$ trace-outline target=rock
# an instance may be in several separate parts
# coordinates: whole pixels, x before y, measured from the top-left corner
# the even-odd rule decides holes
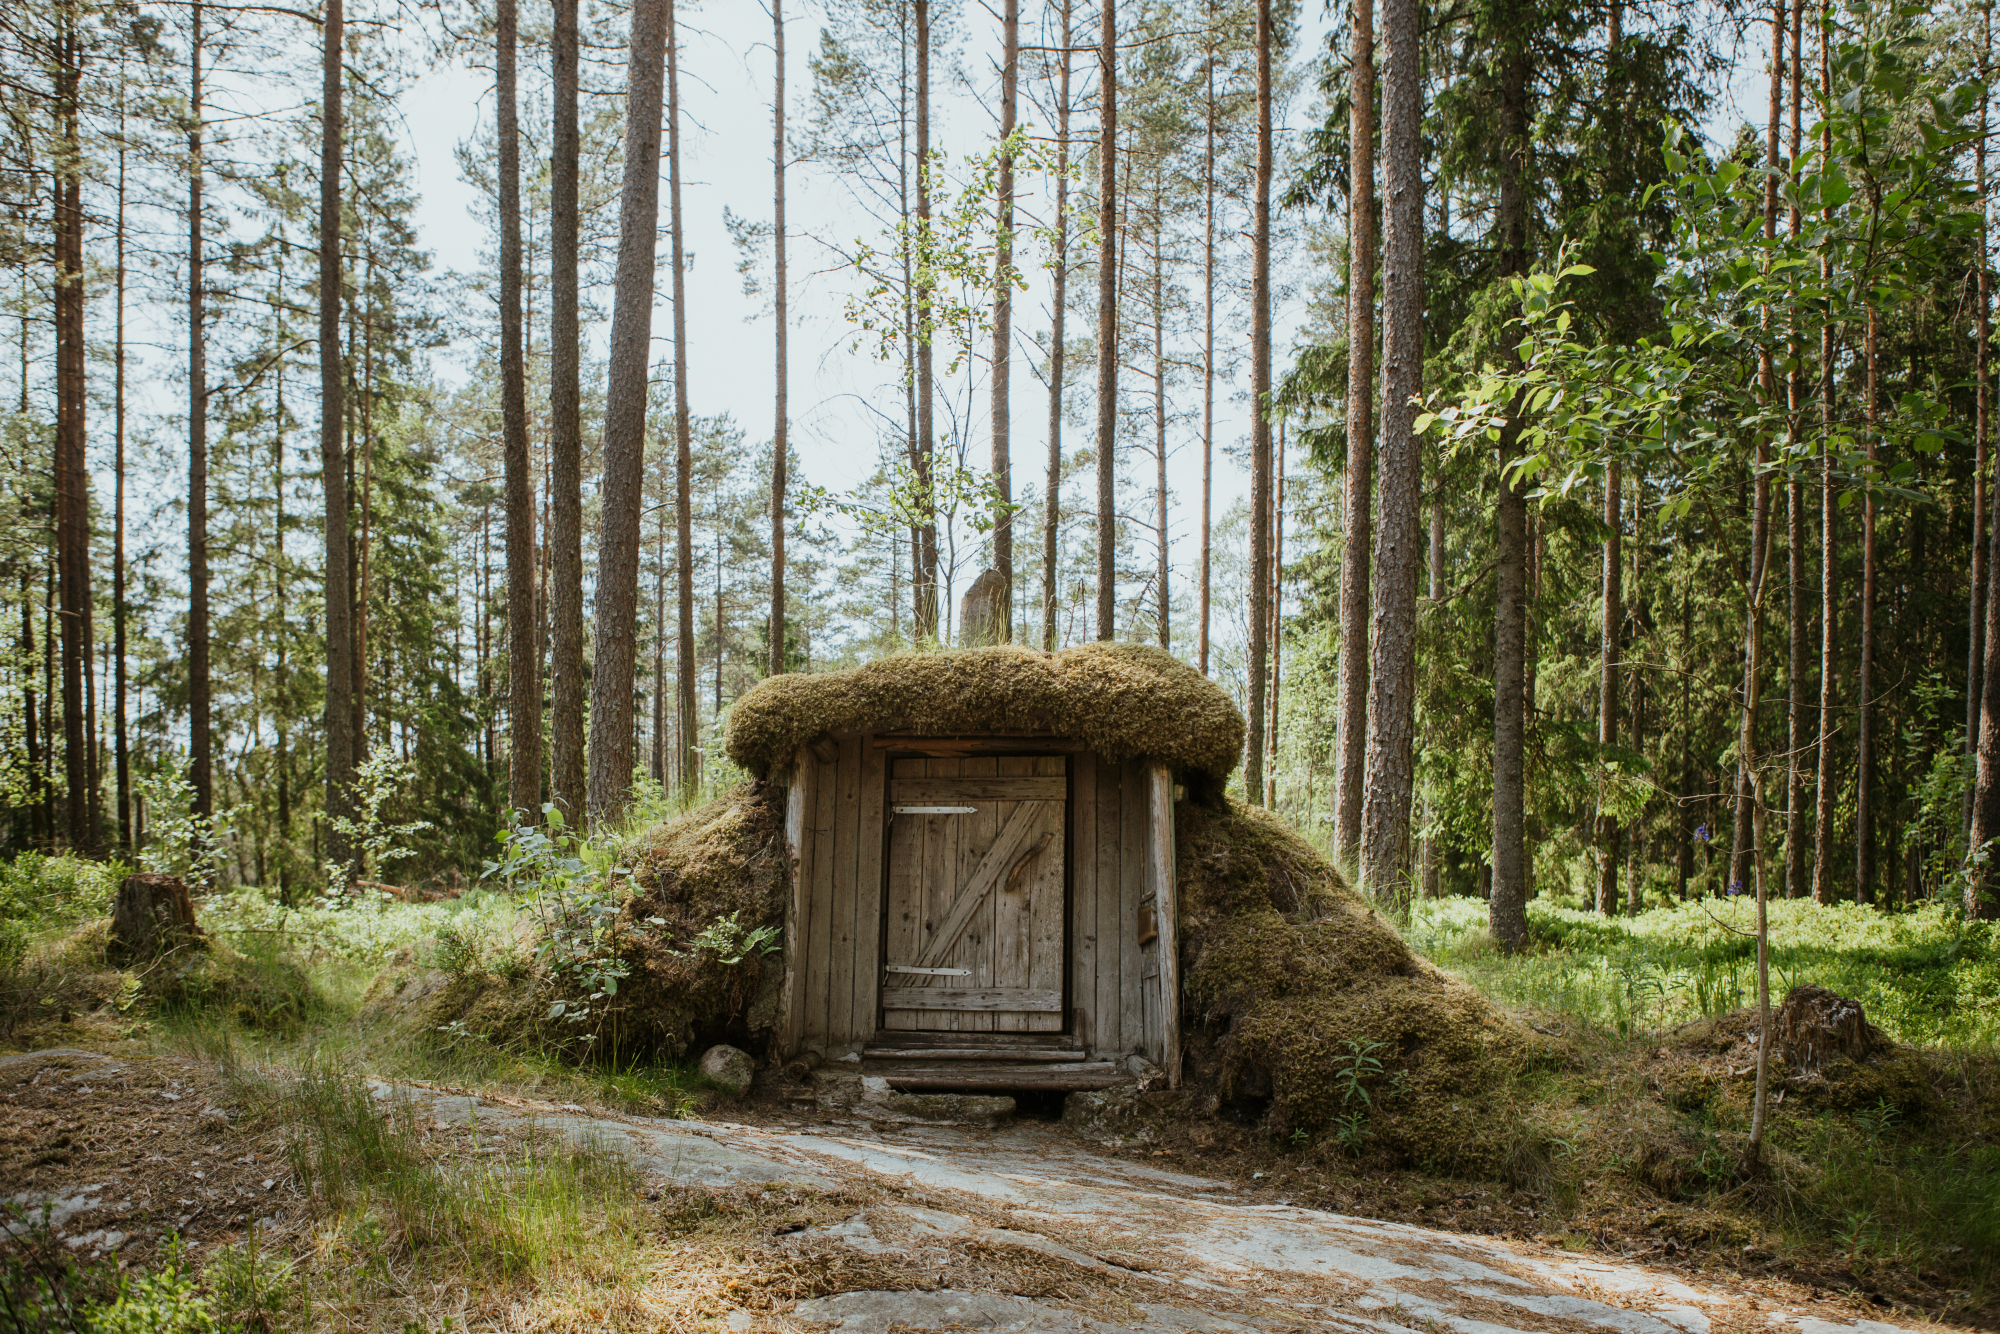
[[[989,569],[981,572],[961,599],[960,614],[960,646],[966,648],[996,645],[1005,641],[1007,633],[1010,591],[1005,578],[996,571]]]
[[[1788,1065],[1801,1070],[1815,1070],[1827,1062],[1841,1057],[1858,1061],[1887,1045],[1887,1038],[1866,1019],[1861,1004],[1825,988],[1810,984],[1793,987],[1772,1019],[1777,1052]]]
[[[708,1049],[700,1059],[699,1069],[701,1076],[733,1098],[739,1098],[749,1091],[754,1073],[754,1064],[750,1056],[737,1048],[719,1044]]]
[[[199,946],[201,934],[188,888],[177,876],[143,872],[126,877],[114,898],[108,953],[119,962],[133,962],[157,958],[160,954],[186,946]]]
[[[1139,1114],[1136,1084],[1120,1084],[1107,1089],[1071,1092],[1064,1100],[1063,1125],[1080,1136],[1106,1142],[1146,1137]]]
[[[875,1123],[945,1125],[996,1128],[1015,1114],[1016,1100],[1008,1096],[941,1093],[907,1093],[894,1090],[884,1077],[824,1069],[814,1072],[817,1105],[823,1110],[849,1113]]]

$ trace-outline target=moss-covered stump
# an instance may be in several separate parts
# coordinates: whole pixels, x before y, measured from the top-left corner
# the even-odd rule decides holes
[[[615,927],[618,950],[631,972],[620,984],[615,1007],[620,1039],[677,1058],[693,1043],[727,1040],[761,1052],[775,1027],[783,955],[763,952],[781,940],[786,882],[783,790],[753,781],[738,786],[716,800],[636,835],[625,847],[625,864],[633,871],[638,891],[620,910]],[[751,943],[760,927],[770,932],[766,946]]]
[[[1186,803],[1177,809],[1177,878],[1181,907],[1188,1098],[1226,1116],[1258,1120],[1275,1133],[1336,1131],[1352,1148],[1435,1169],[1463,1171],[1493,1167],[1512,1150],[1513,1137],[1493,1106],[1514,1074],[1553,1055],[1552,1044],[1413,953],[1391,926],[1344,884],[1333,866],[1279,819],[1246,806]]]

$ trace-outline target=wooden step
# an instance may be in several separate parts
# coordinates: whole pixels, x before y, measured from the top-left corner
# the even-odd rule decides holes
[[[863,1051],[864,1060],[918,1060],[923,1061],[946,1060],[1006,1060],[1026,1062],[1083,1062],[1088,1055],[1084,1050],[991,1046],[932,1046],[868,1045]]]
[[[936,1048],[981,1048],[992,1052],[1043,1050],[1068,1051],[1078,1047],[1074,1036],[1066,1033],[1041,1031],[979,1031],[932,1029],[877,1029],[868,1046],[903,1049]]]
[[[1130,1076],[1121,1065],[1110,1061],[1057,1062],[989,1061],[953,1061],[930,1065],[863,1061],[862,1074],[885,1078],[891,1087],[900,1091],[1005,1092],[1020,1090],[1071,1091],[1105,1088],[1128,1081]]]

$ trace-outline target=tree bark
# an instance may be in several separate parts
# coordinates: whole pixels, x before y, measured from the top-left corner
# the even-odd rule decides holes
[[[542,699],[536,590],[536,513],[526,409],[521,297],[522,263],[516,87],[517,0],[496,0],[496,83],[499,229],[500,355],[504,485],[506,498],[509,674],[509,805],[528,823],[539,823],[542,800]]]
[[[589,813],[594,823],[615,819],[625,807],[632,774],[631,717],[637,634],[637,584],[658,204],[658,163],[662,117],[663,58],[672,0],[634,0],[629,53],[620,227],[603,437],[604,452],[590,716]]]
[[[1052,322],[1050,339],[1048,451],[1044,489],[1043,539],[1042,636],[1044,651],[1054,651],[1057,644],[1056,627],[1063,413],[1065,387],[1065,335],[1068,263],[1068,182],[1071,105],[1071,36],[1073,0],[1062,0],[1060,11],[1060,72],[1057,99],[1057,160],[1052,287]]]
[[[1409,831],[1413,789],[1416,589],[1420,558],[1421,457],[1413,426],[1421,385],[1423,346],[1423,229],[1421,5],[1415,0],[1384,0],[1382,29],[1387,53],[1382,101],[1385,208],[1383,259],[1383,397],[1379,468],[1379,510],[1371,566],[1370,683],[1360,873],[1363,889],[1376,897],[1403,900],[1409,891]]]
[[[1865,374],[1864,409],[1865,466],[1871,490],[1862,503],[1862,584],[1857,682],[1857,707],[1858,715],[1855,826],[1856,902],[1872,903],[1876,855],[1875,837],[1873,660],[1875,644],[1875,615],[1878,591],[1877,534],[1878,503],[1871,489],[1876,481],[1879,405],[1879,316],[1872,303],[1868,308],[1864,352]]]
[[[1157,611],[1156,636],[1159,648],[1171,649],[1170,618],[1170,543],[1167,480],[1167,448],[1168,426],[1165,380],[1167,358],[1164,342],[1164,199],[1160,172],[1156,166],[1154,188],[1151,302],[1152,325],[1156,472],[1155,505],[1156,548],[1155,597]]]
[[[551,667],[551,798],[572,824],[584,817],[587,794],[585,712],[582,531],[582,433],[580,399],[579,232],[579,41],[577,0],[554,0],[550,251],[550,319],[549,528]]]
[[[127,713],[127,624],[125,529],[126,470],[125,439],[126,338],[125,331],[126,249],[125,220],[126,186],[125,81],[121,63],[116,220],[115,224],[114,459],[113,635],[114,641],[114,760],[119,850],[128,858],[133,855]]]
[[[1246,801],[1263,804],[1266,736],[1265,706],[1269,650],[1271,446],[1270,409],[1271,366],[1270,193],[1273,168],[1271,118],[1272,80],[1272,0],[1255,0],[1256,85],[1256,150],[1252,221],[1251,399],[1252,417],[1249,535],[1248,723],[1244,777]]]
[[[1618,696],[1620,643],[1623,619],[1622,598],[1623,552],[1621,538],[1622,512],[1621,470],[1616,460],[1606,466],[1603,516],[1607,530],[1602,549],[1600,653],[1599,745],[1605,752],[1618,744]],[[1618,878],[1622,835],[1615,818],[1602,809],[1602,786],[1596,832],[1598,872],[1595,906],[1602,915],[1615,915],[1619,909]]]
[[[204,206],[202,30],[203,5],[198,1],[191,7],[189,156],[189,400],[188,567],[189,573],[188,660],[189,753],[194,813],[201,818],[213,816],[213,797],[207,537],[206,359],[205,338]]]
[[[1116,0],[1101,0],[1099,63],[1100,103],[1098,207],[1099,213],[1096,409],[1097,552],[1096,639],[1109,640],[1115,637],[1116,574],[1115,463],[1117,428],[1118,331],[1117,316],[1117,219],[1116,136],[1117,93]]]
[[[1339,651],[1337,664],[1333,798],[1336,860],[1348,866],[1357,854],[1361,827],[1369,681],[1370,560],[1374,463],[1375,235],[1374,141],[1375,137],[1374,0],[1353,0],[1350,69],[1350,142],[1348,296],[1347,462],[1343,487],[1341,564],[1338,593]]]
[[[991,391],[992,475],[996,494],[992,536],[994,567],[1005,582],[1007,592],[1002,614],[1003,642],[1013,642],[1014,555],[1012,521],[1010,417],[1014,210],[1014,162],[1012,152],[1003,148],[998,165]],[[1003,45],[999,133],[1003,146],[1010,142],[1016,126],[1019,46],[1019,0],[1004,0],[1002,16]]]
[[[1528,687],[1527,621],[1529,544],[1525,489],[1514,471],[1519,460],[1519,422],[1511,413],[1498,442],[1498,493],[1496,505],[1496,567],[1492,875],[1488,929],[1496,942],[1511,953],[1527,943],[1528,864],[1525,849],[1525,728]],[[1504,272],[1514,276],[1527,271],[1526,199],[1523,178],[1528,120],[1526,58],[1517,39],[1504,58],[1499,128],[1503,145],[1496,216]]]
[[[319,273],[320,452],[324,503],[324,582],[327,667],[325,713],[326,747],[325,793],[328,859],[342,878],[351,873],[353,850],[339,824],[351,817],[356,759],[352,710],[354,697],[348,489],[344,438],[345,390],[341,350],[342,252],[343,73],[344,31],[343,0],[326,0],[322,38],[322,147],[320,180]]]
[[[913,462],[916,482],[924,497],[925,513],[916,530],[912,584],[914,597],[913,633],[920,646],[941,641],[938,543],[934,494],[935,444],[931,279],[919,276],[916,294],[916,332],[914,387],[916,398],[916,452]],[[930,144],[930,0],[914,0],[916,75],[916,113],[915,142],[918,177],[916,208],[918,233],[928,237],[932,218]]]
[[[786,633],[785,554],[788,451],[788,303],[786,210],[785,51],[782,0],[773,0],[774,56],[773,132],[774,152],[774,425],[770,514],[772,546],[769,675],[776,676],[786,671]]]
[[[1812,898],[1819,903],[1831,902],[1834,777],[1830,757],[1836,726],[1836,678],[1838,569],[1836,556],[1837,506],[1832,439],[1834,334],[1832,322],[1823,320],[1820,333],[1819,379],[1820,421],[1822,442],[1820,488],[1821,512],[1821,639],[1819,659],[1819,724],[1815,755],[1816,777]],[[1830,58],[1825,31],[1828,3],[1823,0],[1818,49],[1821,102],[1831,100]],[[1823,246],[1819,260],[1819,279],[1823,289],[1831,284],[1831,255]],[[1823,158],[1832,155],[1831,124],[1822,120],[1820,149]],[[1828,207],[1822,215],[1830,230],[1833,211]]]
[[[678,80],[678,37],[676,0],[666,0],[666,44],[667,126],[672,274],[675,413],[678,616],[677,684],[679,688],[678,779],[684,792],[698,790],[700,778],[695,741],[698,728],[696,644],[693,617],[691,418],[688,393],[685,272],[686,259],[681,192]],[[623,733],[629,737],[631,729],[628,722]]]
[[[1197,642],[1198,668],[1205,675],[1209,672],[1212,586],[1212,514],[1215,358],[1215,291],[1216,151],[1217,111],[1215,75],[1217,37],[1215,0],[1207,0],[1207,25],[1205,33],[1203,194],[1204,198],[1202,467]]]
[[[1965,916],[1976,919],[2000,916],[2000,897],[1991,892],[1992,870],[1976,858],[2000,832],[2000,512],[1987,515],[1986,595],[1984,602],[1983,650],[1973,807],[1968,843],[1971,865],[1965,880]],[[1988,269],[1990,238],[1987,214],[1986,135],[1989,113],[1989,94],[1981,92],[1981,134],[1975,141],[1975,162],[1979,207],[1976,346],[1977,429],[1980,442],[1986,443],[1990,427],[1990,367],[1991,295]],[[1991,8],[1982,8],[1981,88],[1990,87]],[[2000,487],[1992,487],[1990,505],[2000,511]]]
[[[1806,491],[1800,472],[1792,472],[1787,483],[1788,625],[1787,670],[1787,765],[1785,785],[1785,894],[1796,899],[1807,894],[1809,869],[1804,847],[1805,757],[1808,727],[1806,684],[1810,656],[1806,558]],[[1790,6],[1790,110],[1788,176],[1796,186],[1802,145],[1803,3],[1797,0]],[[1789,452],[1798,458],[1805,390],[1802,368],[1797,303],[1793,304],[1788,343],[1787,399]],[[1803,218],[1795,194],[1789,209],[1789,230],[1795,242],[1802,234]]]
[[[57,405],[53,459],[56,562],[59,582],[64,744],[65,823],[68,845],[88,855],[97,842],[90,818],[92,808],[85,680],[90,655],[89,478],[86,454],[85,304],[82,182],[84,162],[80,122],[84,48],[73,8],[63,7],[55,36],[54,113],[61,142],[55,154],[52,204],[54,276],[53,287]],[[200,4],[194,10],[193,115],[200,124]],[[199,304],[192,307],[194,347],[200,344]],[[192,546],[199,516],[191,496],[190,541]],[[190,132],[198,181],[199,129]],[[205,723],[205,675],[200,678],[201,723]],[[206,603],[202,596],[200,629],[206,634]],[[199,665],[190,655],[190,668],[205,667],[205,638]],[[199,246],[198,222],[190,244]],[[191,606],[190,635],[197,629]],[[198,184],[191,197],[198,208]],[[191,681],[191,711],[196,698]]]

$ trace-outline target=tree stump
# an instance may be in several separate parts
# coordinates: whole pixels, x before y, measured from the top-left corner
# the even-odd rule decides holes
[[[960,646],[966,648],[996,645],[1005,641],[1007,627],[1010,591],[1004,578],[996,571],[987,568],[978,576],[962,598],[960,609]]]
[[[1772,1019],[1777,1053],[1793,1069],[1814,1070],[1834,1059],[1843,1058],[1859,1061],[1887,1043],[1885,1035],[1866,1020],[1861,1004],[1825,988],[1810,984],[1793,987]]]
[[[180,946],[198,943],[202,934],[195,917],[191,896],[184,882],[176,876],[142,872],[127,877],[120,886],[113,904],[109,952],[115,960],[127,962],[151,959]]]

